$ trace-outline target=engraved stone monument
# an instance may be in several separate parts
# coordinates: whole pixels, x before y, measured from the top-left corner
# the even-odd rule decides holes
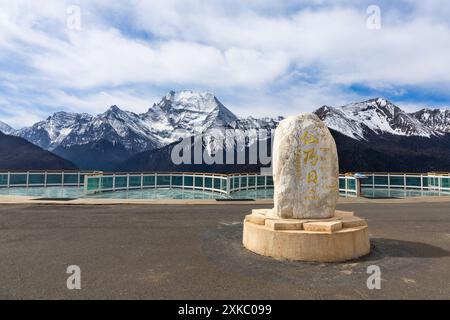
[[[288,118],[281,122],[276,131],[274,142],[273,171],[274,177],[274,213],[281,218],[292,218],[296,219],[307,218],[333,218],[339,194],[339,174],[337,150],[335,142],[328,129],[322,121],[314,114],[304,114],[299,116]]]
[[[247,216],[244,222],[243,244],[248,249],[256,253],[277,258],[284,258],[294,260],[330,262],[345,261],[365,255],[371,251],[367,223],[362,219],[355,217],[353,212],[336,211],[336,206],[339,196],[339,172],[337,151],[335,141],[325,124],[314,114],[307,113],[283,120],[276,129],[273,150],[274,208],[253,210],[252,214]]]

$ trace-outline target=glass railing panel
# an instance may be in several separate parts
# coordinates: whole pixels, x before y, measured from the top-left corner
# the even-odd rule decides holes
[[[339,189],[344,190],[346,187],[346,179],[345,177],[341,177],[340,179],[339,177]]]
[[[62,183],[62,174],[54,174],[48,173],[47,176],[47,184],[50,185],[61,185]]]
[[[246,177],[241,177],[241,188],[246,188],[248,185],[248,178]]]
[[[159,176],[158,174],[157,179],[157,186],[170,186],[170,176]]]
[[[214,189],[217,190],[221,190],[221,182],[222,178],[217,177],[216,176],[213,180]]]
[[[0,186],[7,186],[8,184],[8,174],[0,174]]]
[[[267,186],[272,187],[273,187],[273,176],[267,176]]]
[[[143,185],[147,187],[150,186],[154,187],[155,185],[155,176],[144,176],[143,179]]]
[[[356,179],[348,179],[347,183],[347,187],[349,191],[356,191]]]
[[[232,189],[238,189],[239,187],[239,177],[233,177],[232,180]]]
[[[129,179],[129,186],[134,188],[139,187],[141,187],[141,177],[140,175],[138,176],[130,176]]]
[[[23,174],[11,173],[10,176],[10,186],[21,185],[26,185],[27,181],[27,174]]]
[[[100,177],[90,177],[86,180],[88,181],[87,190],[90,191],[96,191],[100,189]]]
[[[29,176],[29,184],[30,186],[37,185],[44,185],[45,183],[46,178],[45,177],[45,173],[30,173]]]
[[[407,187],[421,187],[421,178],[419,177],[411,177],[407,176],[406,179],[406,183]]]
[[[257,179],[257,185],[260,186],[264,186],[265,184],[265,176],[258,176]]]
[[[389,182],[389,180],[387,176],[374,176],[374,182],[375,186],[387,186]]]
[[[194,180],[192,176],[184,176],[184,186],[187,187],[193,187],[194,183]]]
[[[115,188],[117,189],[122,188],[120,189],[127,188],[127,177],[125,176],[116,176],[115,179]]]
[[[361,184],[363,185],[367,185],[369,186],[373,184],[373,177],[369,176],[371,177],[368,177],[360,179]]]
[[[102,177],[102,190],[109,190],[113,189],[113,182],[114,180],[112,176],[106,176]]]
[[[182,186],[183,184],[183,178],[184,177],[175,175],[173,176],[172,177],[172,185],[175,186]]]
[[[255,187],[256,185],[256,180],[254,176],[249,176],[248,179],[248,187]]]
[[[78,184],[78,174],[64,174],[63,180],[64,185],[71,184]]]
[[[441,183],[441,187],[444,188],[450,188],[450,177],[443,177]]]
[[[195,187],[203,188],[203,177],[201,176],[196,176],[195,179]]]
[[[221,189],[226,192],[227,192],[228,185],[227,184],[227,178],[221,178]]]
[[[205,177],[205,188],[207,188],[211,189],[213,186],[212,178],[210,177]]]
[[[405,180],[404,176],[389,176],[390,186],[399,186],[404,187],[405,185]]]

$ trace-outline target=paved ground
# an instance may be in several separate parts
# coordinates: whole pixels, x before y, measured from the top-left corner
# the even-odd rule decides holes
[[[374,299],[386,298],[391,299],[431,298],[450,299],[450,203],[370,204],[339,204],[340,209],[353,210],[368,220],[372,237],[373,251],[369,257],[349,263],[339,264],[320,264],[279,261],[255,255],[245,250],[241,245],[242,219],[252,208],[268,206],[242,205],[188,206],[162,205],[144,206],[140,205],[114,206],[0,205],[0,299],[48,298],[53,299],[117,298],[160,299]],[[70,265],[79,265],[82,271],[82,291],[69,291],[66,287],[66,268]],[[369,291],[366,285],[368,265],[378,265],[382,272],[382,290]]]

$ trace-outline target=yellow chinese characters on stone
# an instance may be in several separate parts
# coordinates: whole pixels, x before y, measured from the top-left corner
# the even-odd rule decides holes
[[[305,132],[302,136],[301,138],[301,142],[305,145],[313,145],[313,144],[317,145],[319,144],[319,140],[315,135],[311,134],[310,134],[309,130],[305,130]]]
[[[305,166],[309,162],[314,166],[316,166],[319,160],[319,157],[315,149],[309,149],[311,150],[304,151],[305,156],[304,158],[304,162]]]
[[[314,170],[309,173],[307,178],[307,182],[311,184],[311,183],[317,185],[318,183],[318,175],[316,170]]]

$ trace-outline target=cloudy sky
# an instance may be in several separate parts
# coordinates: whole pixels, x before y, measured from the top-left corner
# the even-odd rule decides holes
[[[101,113],[114,103],[127,111],[144,112],[170,90],[188,89],[212,92],[237,115],[269,116],[294,114],[303,111],[311,111],[325,104],[336,106],[382,95],[410,111],[426,106],[440,107],[450,106],[450,7],[447,0],[399,0],[395,1],[335,0],[288,0],[282,1],[242,0],[123,0],[119,1],[49,0],[0,0],[0,120],[17,128],[40,120],[57,111]],[[380,7],[380,25],[375,11],[366,11],[371,4]]]

